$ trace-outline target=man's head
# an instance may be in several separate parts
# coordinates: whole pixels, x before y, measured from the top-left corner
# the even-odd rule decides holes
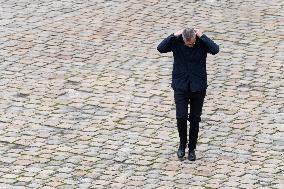
[[[193,47],[196,41],[196,34],[194,29],[192,28],[185,28],[182,33],[182,37],[184,42],[186,46]]]

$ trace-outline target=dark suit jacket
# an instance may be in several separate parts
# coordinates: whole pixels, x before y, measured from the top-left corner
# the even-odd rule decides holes
[[[193,47],[189,47],[185,45],[181,35],[178,37],[176,37],[172,34],[166,38],[158,45],[157,50],[161,53],[173,52],[174,60],[172,75],[172,80],[171,87],[175,90],[184,91],[188,91],[188,86],[192,92],[206,90],[207,86],[207,79],[206,64],[207,52],[214,55],[219,52],[219,46],[204,34],[200,38],[196,37],[196,42]]]

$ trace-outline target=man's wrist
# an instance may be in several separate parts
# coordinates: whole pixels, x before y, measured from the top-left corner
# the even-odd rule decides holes
[[[198,38],[204,38],[205,36],[206,35],[202,33],[202,35]]]
[[[171,34],[175,37],[177,37],[179,36],[175,34],[175,33]]]

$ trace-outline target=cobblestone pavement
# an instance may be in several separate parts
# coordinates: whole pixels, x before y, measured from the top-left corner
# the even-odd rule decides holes
[[[245,188],[284,188],[284,139],[284,89],[283,85],[284,13],[284,4],[282,0],[259,1],[255,0],[200,0],[82,0],[78,1],[66,0],[0,0],[0,135],[0,188],[69,188],[157,188],[161,189],[174,188]],[[173,100],[173,92],[170,87],[172,64],[172,54],[159,54],[156,48],[162,39],[185,26],[199,27],[220,46],[220,53],[215,56],[209,55],[207,67],[209,86],[204,106],[197,150],[197,161],[191,163],[187,159],[179,161],[176,156],[178,137],[175,122],[175,108]]]

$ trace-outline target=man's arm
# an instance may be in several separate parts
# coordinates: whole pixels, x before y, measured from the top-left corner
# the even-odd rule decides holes
[[[160,53],[164,53],[171,52],[172,50],[172,43],[176,38],[177,36],[181,35],[183,30],[179,30],[181,31],[178,31],[174,33],[173,33],[162,41],[158,46],[157,49]]]
[[[204,34],[202,34],[202,32],[200,30],[196,29],[195,32],[196,30],[196,35],[200,38],[205,45],[208,53],[212,54],[213,55],[217,54],[219,51],[219,46],[212,40]]]
[[[174,34],[172,34],[166,38],[158,45],[157,50],[161,53],[166,53],[172,51],[172,44],[173,40],[177,37],[174,36]]]
[[[207,48],[207,52],[213,55],[217,54],[219,51],[219,46],[212,40],[204,34],[199,38],[205,43],[203,44],[205,44]]]

